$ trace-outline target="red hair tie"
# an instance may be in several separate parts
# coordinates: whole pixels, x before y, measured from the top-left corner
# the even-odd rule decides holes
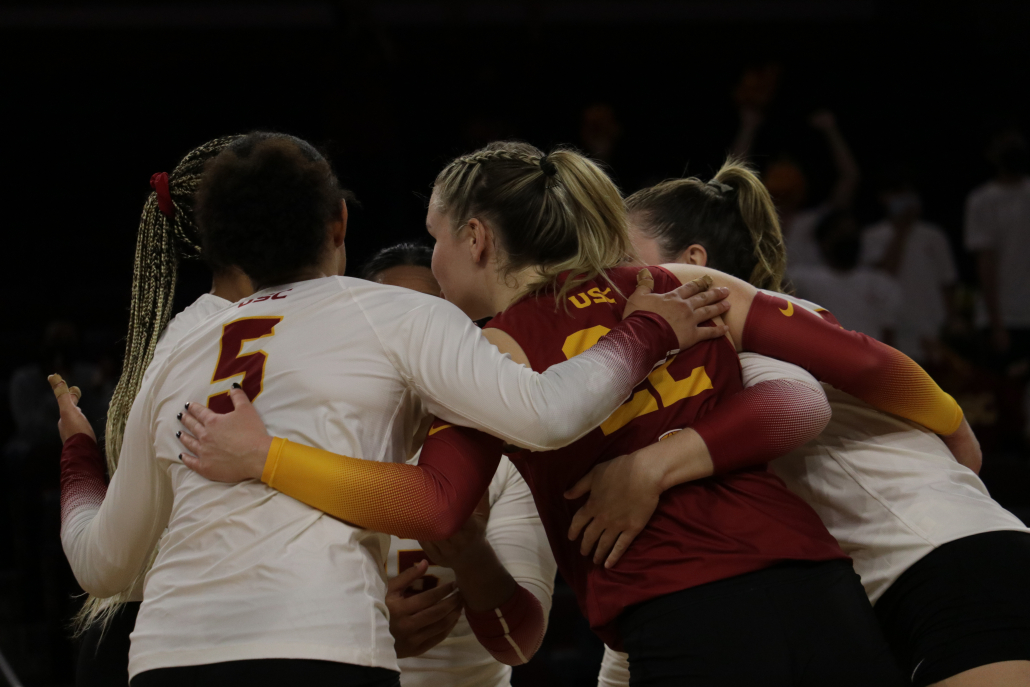
[[[150,182],[151,187],[155,192],[157,196],[158,206],[162,214],[169,218],[174,218],[175,214],[175,207],[170,193],[168,173],[163,172],[152,175]]]

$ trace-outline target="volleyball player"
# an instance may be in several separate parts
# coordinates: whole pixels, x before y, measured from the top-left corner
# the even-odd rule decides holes
[[[546,628],[557,568],[528,486],[509,459],[502,457],[485,496],[484,512],[474,513],[451,545],[391,537],[387,566],[391,590],[387,597],[391,630],[397,647],[402,685],[409,687],[448,685],[452,687],[501,687],[510,683],[511,667],[497,659],[479,643],[462,611],[462,598],[485,593],[500,597],[473,604],[494,608],[510,598],[516,584],[530,592],[538,603],[529,608],[539,616],[526,621],[540,628],[541,637]],[[380,250],[358,273],[362,278],[382,284],[404,287],[439,297],[441,290],[431,271],[432,250],[422,244],[405,243]],[[530,661],[537,646],[524,646],[518,662]],[[418,562],[432,560],[418,581],[409,579],[421,569]],[[442,597],[457,585],[462,594]],[[404,593],[413,581],[420,593]]]
[[[948,439],[955,455],[932,432],[866,405],[849,394],[826,385],[834,417],[819,438],[771,465],[793,491],[810,503],[852,559],[900,665],[914,685],[1026,685],[1030,679],[1030,597],[1024,576],[1030,568],[1030,535],[1024,524],[994,501],[976,475],[980,465],[979,451],[968,425]],[[766,192],[748,169],[731,160],[707,183],[695,178],[666,181],[627,198],[634,247],[646,259],[711,265],[767,289],[762,297],[787,309],[794,305],[796,318],[812,318],[802,308],[832,320],[832,315],[813,304],[778,293],[784,265],[782,241],[775,215],[770,212],[747,216],[741,208],[766,206],[754,200]],[[614,511],[631,501],[625,491],[626,471],[658,459],[654,452],[643,452],[625,464],[592,476],[591,513],[597,512],[600,528],[623,529],[620,518],[647,519],[645,514]],[[629,684],[625,656],[607,650],[599,681],[605,687]],[[741,357],[746,384],[756,383],[776,369],[776,362],[746,355]],[[638,469],[632,472],[646,483],[647,473]]]
[[[216,138],[187,153],[171,173],[158,173],[151,178],[152,193],[148,196],[140,222],[135,260],[128,332],[121,376],[110,403],[105,438],[107,471],[112,476],[117,468],[126,419],[148,368],[164,359],[177,341],[201,320],[253,292],[248,278],[236,269],[220,269],[213,272],[212,289],[170,320],[179,260],[199,257],[200,239],[193,210],[193,196],[206,163],[237,137]],[[77,664],[76,684],[82,687],[128,684],[128,661],[129,639],[142,599],[144,570],[127,590],[105,600],[90,595],[75,619],[76,632],[83,635]],[[66,413],[61,429],[62,441],[70,438],[82,457],[104,469],[104,461],[91,426],[80,412]],[[69,388],[56,374],[50,379],[56,394],[63,395]],[[76,497],[71,491],[64,495],[63,509],[76,509]]]
[[[662,296],[635,291],[626,317],[599,348],[541,375],[508,360],[462,315],[442,299],[334,276],[342,262],[347,209],[328,163],[307,143],[284,135],[255,133],[233,142],[207,165],[197,197],[204,256],[217,268],[237,265],[261,291],[206,319],[185,336],[143,382],[126,424],[119,466],[107,490],[102,469],[79,460],[74,449],[62,453],[62,491],[70,494],[62,525],[64,549],[82,588],[100,597],[119,593],[133,582],[160,541],[132,638],[129,669],[133,686],[214,683],[397,685],[396,660],[384,610],[383,535],[350,527],[254,482],[229,486],[202,479],[179,463],[174,414],[198,396],[217,411],[232,407],[227,392],[234,380],[262,406],[272,427],[299,440],[345,450],[373,461],[405,459],[425,412],[493,432],[508,441],[546,450],[573,440],[600,422],[667,351],[721,334],[696,325],[724,309],[705,293],[688,301],[690,286]],[[472,511],[423,514],[423,522],[461,525]],[[450,432],[449,444],[480,441],[474,432]]]
[[[511,456],[532,490],[558,564],[594,629],[610,641],[624,641],[642,659],[633,666],[648,684],[681,684],[687,676],[700,674],[730,684],[894,684],[898,677],[850,564],[810,511],[763,468],[738,469],[745,460],[768,459],[816,436],[825,417],[815,382],[777,380],[742,393],[734,346],[722,341],[706,343],[665,362],[602,426],[566,450],[538,457],[522,451]],[[437,241],[433,267],[446,294],[472,318],[503,312],[489,324],[505,331],[517,358],[541,369],[589,348],[609,327],[630,273],[614,267],[628,251],[621,199],[611,182],[592,163],[567,150],[545,156],[514,144],[492,147],[455,160],[438,177],[426,222]],[[381,468],[270,437],[242,393],[236,393],[237,411],[220,417],[195,405],[183,420],[198,438],[183,435],[186,462],[214,479],[261,477],[266,483],[348,521],[380,530],[413,526],[395,515],[399,497],[367,485]],[[590,564],[565,537],[573,510],[561,493],[595,463],[689,426],[704,436],[718,470],[717,478],[685,487],[659,504],[659,512],[618,570]],[[410,477],[414,485],[446,483],[449,473],[480,472],[497,464],[487,445],[479,459],[455,449],[451,464],[430,462],[425,451],[457,429],[442,425],[426,442],[420,465],[426,474]],[[414,489],[404,490],[404,503],[423,509],[461,508],[471,496],[433,489],[423,500],[413,500]],[[773,607],[798,606],[786,619],[766,606],[752,625],[738,622],[755,585],[774,600]],[[682,614],[661,615],[696,602],[707,610],[709,583],[717,583],[719,599],[703,623],[684,623]],[[753,290],[722,275],[672,266],[679,273],[703,274],[733,285],[743,295],[743,312],[729,324],[738,342]],[[930,389],[922,411],[962,418],[952,399]],[[511,618],[520,598],[495,609],[503,627],[494,634],[518,643]],[[658,269],[659,288],[671,288],[682,280]],[[792,629],[770,641],[770,628],[784,622]],[[576,213],[586,221],[568,221]]]

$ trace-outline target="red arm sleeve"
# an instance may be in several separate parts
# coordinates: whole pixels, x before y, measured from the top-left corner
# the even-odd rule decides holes
[[[107,491],[106,466],[104,457],[95,440],[83,433],[72,435],[63,445],[61,456],[61,521],[63,527],[74,514],[83,510],[96,510],[100,508]]]
[[[517,586],[516,591],[512,598],[495,609],[477,612],[465,607],[465,613],[468,621],[481,645],[498,661],[507,665],[520,665],[528,662],[539,648],[543,639],[545,626],[542,607],[534,595],[521,586]]]
[[[881,410],[915,422],[937,433],[947,435],[957,430],[963,419],[962,411],[953,398],[942,390],[927,373],[906,355],[863,334],[833,326],[818,315],[781,298],[759,292],[755,297],[746,319],[741,342],[743,349],[795,364],[807,370],[818,379],[858,398]]]
[[[501,440],[476,430],[448,425],[438,421],[431,428],[417,465],[378,462],[353,458],[275,438],[269,450],[262,479],[269,486],[323,512],[358,526],[405,538],[433,541],[452,537],[470,516],[496,471],[501,455]]]
[[[810,384],[789,379],[761,382],[743,390],[724,401],[691,426],[704,439],[714,466],[714,475],[768,462],[784,455],[817,437],[831,419],[831,409],[824,393]]]

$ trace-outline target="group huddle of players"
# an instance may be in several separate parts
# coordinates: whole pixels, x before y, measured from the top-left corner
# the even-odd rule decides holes
[[[672,179],[624,198],[602,168],[573,150],[541,151],[525,143],[499,142],[451,161],[436,177],[425,220],[434,248],[407,244],[383,250],[356,278],[346,277],[347,193],[314,147],[290,135],[259,132],[213,140],[190,152],[172,173],[154,175],[139,234],[125,365],[111,404],[102,448],[77,406],[78,390],[52,376],[61,411],[62,542],[77,579],[90,596],[77,620],[84,637],[79,684],[171,684],[508,685],[512,666],[529,661],[544,639],[556,567],[574,591],[581,610],[607,648],[598,685],[1030,685],[1030,530],[991,499],[978,476],[980,449],[958,405],[910,358],[868,337],[844,329],[820,306],[784,294],[784,244],[772,199],[753,171],[730,159],[710,181]],[[169,312],[179,258],[202,257],[214,273],[212,290],[173,318]]]

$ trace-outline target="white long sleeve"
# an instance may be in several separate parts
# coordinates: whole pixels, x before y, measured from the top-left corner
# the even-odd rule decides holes
[[[353,290],[357,304],[361,307],[394,365],[421,397],[429,413],[447,421],[479,429],[517,445],[537,451],[557,449],[576,441],[604,421],[626,398],[666,352],[661,345],[640,335],[645,331],[651,339],[660,327],[654,322],[626,321],[586,352],[539,373],[517,363],[497,349],[459,309],[444,301],[396,289],[393,293],[383,293],[382,287],[376,290]],[[385,319],[378,314],[384,311],[383,299],[390,299],[391,318]]]
[[[149,419],[151,402],[144,386],[132,407],[124,435],[121,462],[109,486],[101,507],[77,508],[62,525],[62,545],[77,581],[85,591],[102,598],[112,596],[128,588],[143,569],[167,524],[172,504],[172,489],[167,474],[156,461]]]

